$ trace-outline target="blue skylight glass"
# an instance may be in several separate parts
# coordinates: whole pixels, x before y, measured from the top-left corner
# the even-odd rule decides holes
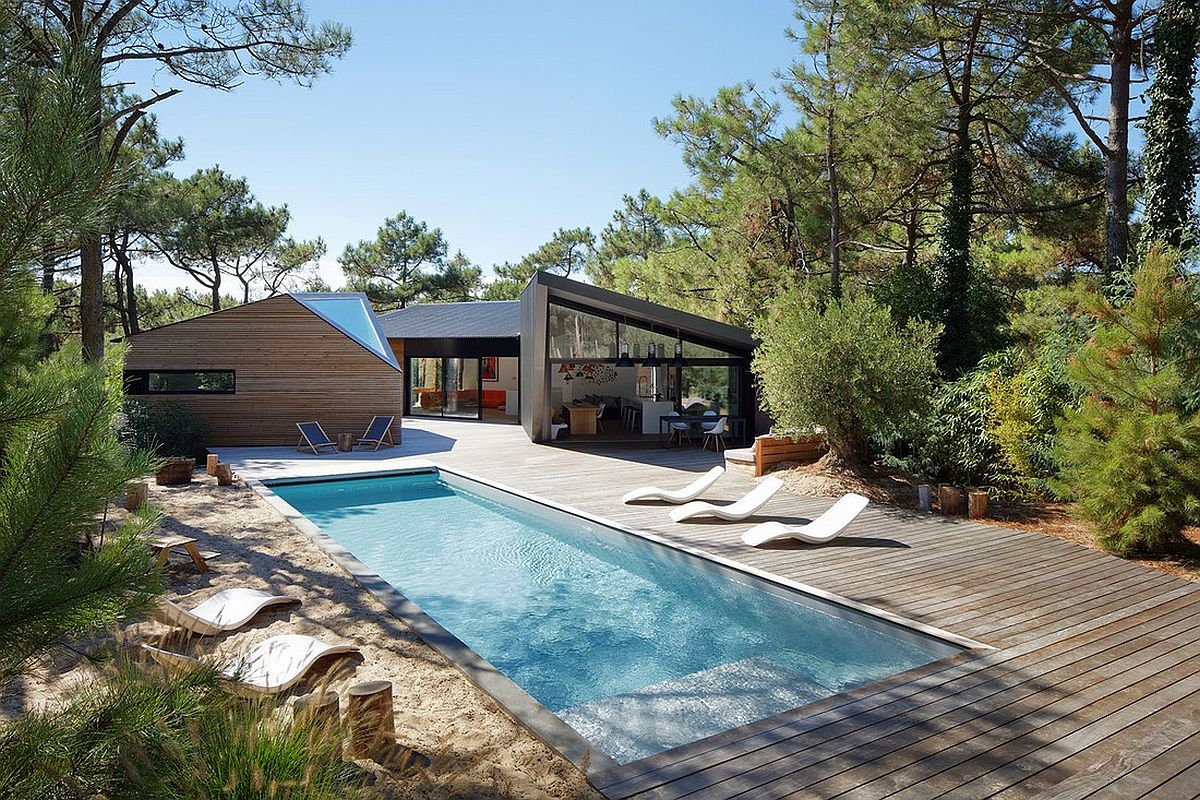
[[[292,294],[292,298],[397,369],[399,366],[379,327],[372,311],[364,297],[356,294]]]

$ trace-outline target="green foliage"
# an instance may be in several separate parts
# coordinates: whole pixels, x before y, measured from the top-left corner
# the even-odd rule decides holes
[[[121,439],[131,448],[154,453],[161,457],[179,456],[194,457],[202,453],[202,442],[208,431],[208,424],[183,403],[169,398],[126,397],[123,404],[120,428]]]
[[[1196,242],[1195,196],[1200,163],[1200,133],[1191,117],[1197,73],[1197,59],[1200,54],[1200,12],[1194,0],[1163,0],[1154,28],[1154,78],[1148,93],[1150,105],[1145,123],[1146,144],[1142,159],[1145,176],[1143,239],[1147,245],[1158,243],[1180,248]]]
[[[121,399],[119,383],[96,366],[79,366],[64,355],[41,366],[0,399],[0,644],[0,687],[55,645],[108,628],[122,618],[147,608],[159,591],[159,572],[142,538],[155,521],[153,515],[131,516],[119,529],[104,536],[102,547],[90,547],[99,532],[97,520],[113,497],[122,496],[128,484],[148,471],[151,461],[144,453],[131,453],[118,441],[115,422]]]
[[[164,226],[150,235],[159,253],[173,266],[184,272],[209,291],[212,311],[221,309],[223,277],[228,276],[238,281],[242,289],[242,302],[249,302],[252,285],[264,267],[264,260],[279,248],[291,216],[286,207],[267,207],[256,199],[245,179],[236,178],[215,167],[197,171],[185,179],[161,178],[157,201],[162,207],[157,216]]]
[[[430,229],[427,224],[414,218],[404,211],[384,221],[373,240],[346,246],[339,260],[347,280],[347,288],[365,293],[378,311],[400,308],[414,302],[464,300],[472,299],[479,287],[481,272],[459,251],[447,261],[448,245],[440,228]]]
[[[1134,291],[1130,299],[1115,303],[1098,294],[1092,298],[1089,310],[1098,323],[1091,339],[1076,355],[1070,366],[1071,377],[1088,393],[1083,405],[1067,414],[1057,454],[1064,468],[1055,489],[1074,502],[1075,513],[1090,524],[1102,546],[1117,553],[1156,552],[1188,546],[1181,532],[1200,512],[1200,418],[1180,407],[1185,375],[1193,369],[1197,351],[1188,346],[1187,323],[1200,313],[1192,289],[1176,270],[1176,259],[1170,252],[1151,248],[1134,275]]]
[[[46,798],[50,800],[87,800],[101,796],[115,800],[216,800],[260,800],[317,800],[356,797],[363,778],[353,765],[341,760],[341,733],[336,727],[303,718],[281,719],[270,701],[247,702],[228,695],[212,670],[200,670],[168,678],[157,669],[123,661],[101,681],[82,688],[61,707],[36,711],[13,723],[0,733],[0,798]]]
[[[909,430],[901,432],[910,444],[906,453],[889,457],[890,463],[925,480],[986,487],[1001,495],[1042,496],[1047,492],[1047,481],[1056,474],[1057,465],[1053,457],[1057,418],[1074,397],[1058,364],[1039,353],[1011,348],[987,355],[976,368],[955,381],[942,384],[935,393],[930,414]]]
[[[493,267],[496,277],[485,289],[483,297],[487,300],[516,299],[536,272],[544,271],[568,277],[581,272],[593,254],[595,239],[589,228],[559,229],[549,240],[515,264],[507,263]]]
[[[927,323],[912,321],[900,329],[886,311],[864,294],[832,302],[823,313],[811,296],[794,291],[785,296],[774,311],[761,318],[754,331],[762,341],[752,361],[766,407],[779,427],[798,429],[824,428],[833,456],[848,463],[860,463],[867,455],[869,437],[899,427],[927,408],[935,370],[933,348],[938,331]]]

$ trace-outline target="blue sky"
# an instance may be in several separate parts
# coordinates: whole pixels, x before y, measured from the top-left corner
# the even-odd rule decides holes
[[[345,244],[372,237],[382,219],[403,210],[443,230],[450,244],[482,266],[520,258],[562,227],[589,226],[599,232],[625,194],[644,188],[661,195],[690,181],[677,147],[655,135],[651,118],[668,114],[675,93],[709,96],[721,86],[750,79],[766,87],[796,52],[783,33],[793,20],[789,0],[738,2],[679,0],[579,2],[411,2],[309,0],[313,18],[338,20],[351,28],[356,42],[347,57],[310,89],[253,78],[230,94],[188,85],[166,73],[124,72],[115,77],[136,79],[135,91],[178,86],[185,91],[157,108],[161,133],[185,138],[187,159],[174,168],[180,175],[214,164],[247,179],[258,197],[267,204],[288,204],[293,216],[290,232],[299,238],[324,237],[330,249],[322,272],[336,286],[341,277],[335,261]],[[143,268],[138,280],[153,288],[187,283],[168,268]]]

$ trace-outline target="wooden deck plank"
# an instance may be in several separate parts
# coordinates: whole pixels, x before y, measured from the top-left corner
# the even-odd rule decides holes
[[[1200,586],[1062,540],[1013,529],[871,505],[834,546],[750,549],[740,542],[741,533],[761,519],[811,520],[834,501],[779,493],[756,519],[741,522],[677,525],[669,521],[669,506],[620,504],[621,494],[637,485],[681,486],[721,459],[695,449],[605,445],[583,449],[531,445],[515,426],[405,419],[405,444],[392,455],[359,454],[322,463],[281,453],[222,454],[243,476],[275,468],[330,473],[394,467],[419,459],[461,470],[795,582],[806,584],[995,645],[1001,650],[971,653],[919,669],[596,775],[593,782],[609,797],[829,796],[982,796],[1004,791],[1014,798],[1069,791],[1071,796],[1119,797],[1109,787],[1151,797],[1195,797],[1200,774],[1193,691],[1200,676],[1186,661],[1200,639]],[[708,497],[732,502],[755,485],[749,469],[729,469]]]
[[[1130,800],[1147,796],[1176,776],[1200,764],[1200,728],[1196,728],[1190,736],[1161,752],[1154,752],[1149,760],[1140,760],[1143,753],[1140,748],[1122,747],[1117,758],[1123,762],[1114,769],[1102,768],[1077,772],[1057,785],[1054,789],[1060,800]],[[1200,774],[1192,788],[1200,794]],[[1119,778],[1112,780],[1113,772],[1124,772]]]

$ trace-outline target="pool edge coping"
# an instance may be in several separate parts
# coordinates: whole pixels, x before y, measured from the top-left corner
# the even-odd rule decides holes
[[[581,770],[589,780],[624,767],[534,698],[448,630],[272,490],[272,485],[360,479],[443,471],[550,508],[671,549],[766,582],[831,602],[963,648],[963,652],[996,650],[990,645],[926,624],[693,547],[668,540],[652,532],[633,529],[596,515],[454,468],[427,461],[417,461],[389,469],[294,477],[246,478],[246,484],[299,531],[305,534],[357,583],[465,675],[475,685],[486,693],[515,721]]]

